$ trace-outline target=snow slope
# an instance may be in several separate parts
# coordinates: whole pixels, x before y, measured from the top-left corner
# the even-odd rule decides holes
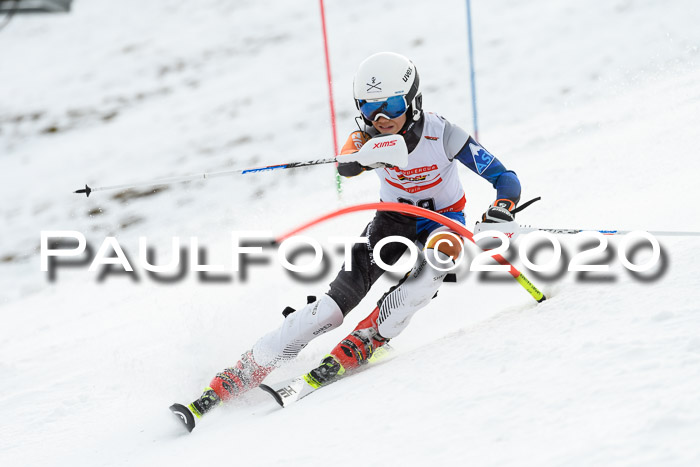
[[[267,395],[258,390],[208,416],[190,436],[175,425],[166,407],[173,401],[190,402],[216,372],[231,364],[263,333],[279,324],[284,306],[301,306],[308,294],[322,294],[343,258],[333,256],[330,271],[319,281],[301,284],[276,267],[253,266],[248,277],[220,283],[202,282],[193,272],[173,284],[158,283],[137,267],[136,275],[109,275],[102,281],[85,266],[60,269],[53,283],[39,269],[38,245],[41,230],[79,230],[95,245],[113,234],[136,264],[139,236],[146,236],[164,262],[170,257],[170,238],[197,236],[211,263],[226,264],[232,230],[284,231],[339,206],[376,201],[377,180],[371,175],[344,181],[344,197],[337,199],[332,168],[324,167],[172,185],[154,194],[144,189],[126,196],[101,191],[87,199],[70,193],[86,183],[95,186],[329,156],[332,152],[317,2],[236,2],[165,0],[156,2],[77,0],[70,16],[18,16],[0,35],[4,56],[0,74],[0,219],[3,235],[0,244],[0,402],[5,410],[0,430],[1,465],[183,465],[203,464],[296,465],[315,463],[386,465],[698,465],[700,461],[700,304],[696,271],[700,253],[698,238],[663,238],[664,267],[637,278],[612,257],[610,274],[541,276],[527,273],[551,298],[538,306],[511,280],[492,281],[463,270],[393,343],[396,351],[389,360],[327,388],[289,409],[279,410]],[[695,208],[700,91],[698,8],[694,1],[496,2],[473,2],[480,117],[480,141],[522,178],[524,199],[544,197],[518,217],[522,223],[554,227],[700,231]],[[363,1],[326,3],[340,139],[353,128],[352,75],[360,60],[381,49],[410,55],[421,73],[425,106],[470,129],[464,2]],[[309,369],[369,311],[393,280],[384,277],[339,330],[313,341],[294,363],[269,376],[274,381]],[[469,224],[493,198],[493,189],[464,169]],[[372,214],[359,212],[309,230],[315,238],[360,231]],[[575,252],[582,241],[565,236],[565,250]]]

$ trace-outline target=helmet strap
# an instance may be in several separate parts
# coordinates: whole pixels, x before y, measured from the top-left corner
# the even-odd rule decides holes
[[[362,115],[355,117],[355,122],[358,128],[361,132],[367,133],[369,128],[373,128],[373,127],[363,115]],[[360,126],[362,122],[363,126]]]
[[[413,103],[411,105],[412,109],[414,106],[413,115],[413,119],[414,121],[418,121],[421,117],[422,113],[422,93],[418,93],[414,99]]]

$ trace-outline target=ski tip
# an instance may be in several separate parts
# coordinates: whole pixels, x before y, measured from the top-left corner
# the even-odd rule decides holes
[[[86,184],[84,189],[80,189],[73,192],[76,193],[80,194],[85,193],[88,198],[92,190],[87,184]]]
[[[270,394],[281,407],[285,407],[281,396],[273,389],[269,386],[264,384],[260,384],[259,387],[266,392]]]
[[[174,415],[176,415],[181,422],[184,427],[191,433],[195,426],[195,418],[191,411],[187,407],[179,403],[175,403],[169,407],[169,408]]]

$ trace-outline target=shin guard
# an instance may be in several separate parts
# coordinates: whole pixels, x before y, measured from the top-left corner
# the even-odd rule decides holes
[[[426,259],[426,254],[433,254],[445,263],[453,262],[451,257],[440,251],[429,249],[421,254],[415,266],[402,282],[381,299],[379,309],[379,314],[377,318],[377,329],[384,338],[392,338],[401,333],[415,313],[430,302],[443,282],[447,272],[435,269]]]
[[[252,353],[254,360],[264,367],[277,367],[290,360],[294,359],[303,348],[313,339],[340,325],[343,321],[343,314],[334,300],[327,295],[323,295],[317,300],[308,304],[303,308],[288,314],[280,327],[264,336],[253,346]]]

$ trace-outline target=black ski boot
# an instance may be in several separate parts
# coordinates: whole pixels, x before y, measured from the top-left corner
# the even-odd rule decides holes
[[[331,383],[337,380],[345,373],[345,369],[343,367],[332,355],[329,355],[324,358],[319,366],[308,373],[306,379],[308,383],[315,387],[320,387]]]

